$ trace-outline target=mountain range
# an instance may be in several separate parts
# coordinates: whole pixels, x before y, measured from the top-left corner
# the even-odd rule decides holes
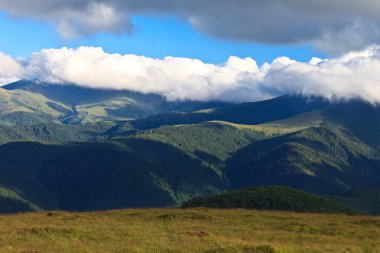
[[[22,118],[22,123],[26,125],[30,120],[32,124],[38,122],[49,122],[69,124],[83,124],[109,120],[116,121],[122,121],[129,120],[166,112],[177,111],[191,111],[214,107],[226,106],[226,103],[214,101],[206,103],[191,101],[172,102],[168,101],[162,96],[154,94],[146,94],[125,90],[117,90],[97,89],[82,87],[71,84],[56,85],[37,81],[20,80],[20,81],[3,86],[0,90],[1,121],[18,122],[17,118]]]
[[[282,185],[329,197],[357,209],[364,205],[367,213],[379,213],[378,208],[369,208],[375,198],[353,196],[349,194],[357,189],[371,189],[371,194],[380,188],[380,107],[360,100],[333,101],[318,97],[305,97],[301,95],[287,95],[264,101],[238,104],[218,102],[168,101],[163,97],[155,94],[143,94],[130,91],[104,90],[85,88],[70,84],[62,85],[23,80],[0,88],[0,186],[0,207],[3,212],[58,209],[69,210],[99,210],[132,207],[154,207],[177,206],[195,196],[205,196],[228,190],[267,185]]]

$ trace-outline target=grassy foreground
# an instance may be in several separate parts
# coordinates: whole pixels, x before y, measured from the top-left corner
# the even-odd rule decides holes
[[[380,252],[380,218],[361,216],[327,215],[277,212],[234,210],[189,209],[185,210],[173,209],[137,209],[92,213],[74,213],[54,212],[32,213],[0,216],[0,252],[178,252],[312,252]]]

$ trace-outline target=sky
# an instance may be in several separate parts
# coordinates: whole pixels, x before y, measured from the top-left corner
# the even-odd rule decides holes
[[[153,0],[0,0],[0,86],[20,79],[36,79],[57,84],[70,83],[96,88],[130,89],[142,92],[153,92],[161,94],[169,99],[218,100],[239,102],[261,100],[288,93],[298,93],[324,96],[330,99],[362,98],[372,103],[380,103],[380,74],[376,74],[380,65],[380,3],[376,0],[319,0],[250,0]]]
[[[0,33],[4,39],[0,40],[0,50],[14,57],[27,57],[33,53],[48,48],[52,48],[88,46],[102,47],[106,51],[110,53],[130,54],[131,53],[156,58],[163,58],[167,56],[196,58],[209,63],[222,63],[232,55],[242,57],[254,57],[259,64],[271,61],[279,56],[288,56],[299,61],[306,61],[317,55],[323,57],[324,53],[319,53],[309,45],[268,45],[261,43],[237,42],[232,40],[211,38],[193,29],[189,23],[174,16],[159,17],[141,16],[133,17],[134,30],[130,33],[122,34],[108,34],[103,31],[89,36],[77,38],[62,38],[51,23],[42,22],[28,17],[20,18],[11,17],[7,12],[3,11],[0,14]]]

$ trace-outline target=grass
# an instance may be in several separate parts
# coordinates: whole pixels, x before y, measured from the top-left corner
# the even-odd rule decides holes
[[[82,123],[90,123],[97,122],[101,121],[110,117],[115,120],[130,120],[130,118],[126,117],[121,117],[119,118],[110,116],[107,110],[114,110],[126,107],[134,103],[135,102],[131,99],[126,98],[124,99],[120,99],[104,101],[82,105],[77,107],[78,112],[82,115],[85,115],[85,117],[82,121]]]
[[[6,113],[7,114],[14,112],[27,112],[31,113],[36,111],[46,113],[55,117],[60,116],[60,112],[48,106],[47,102],[53,102],[63,108],[70,110],[70,108],[59,102],[50,100],[42,95],[20,90],[10,91],[1,88],[0,93],[0,102],[5,102],[2,106],[2,114]]]
[[[132,209],[93,213],[80,213],[46,212],[0,216],[0,252],[7,252],[247,252],[373,252],[380,252],[380,218],[361,216],[327,215],[260,211],[232,210],[192,209],[185,210],[175,209]]]
[[[221,124],[225,125],[229,125],[241,129],[247,129],[264,133],[265,135],[272,136],[287,134],[292,133],[313,127],[318,127],[324,120],[320,110],[315,110],[310,112],[304,113],[285,119],[257,125],[253,125],[237,124],[224,121],[210,121],[212,122]]]

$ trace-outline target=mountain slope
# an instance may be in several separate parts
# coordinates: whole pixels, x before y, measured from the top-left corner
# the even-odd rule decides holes
[[[223,126],[230,126],[240,130],[249,130],[256,133],[256,137],[228,154],[219,157],[222,164],[219,168],[226,168],[223,172],[233,188],[249,187],[259,185],[285,185],[320,194],[339,194],[357,186],[379,186],[380,164],[379,144],[380,128],[380,107],[356,100],[329,103],[317,98],[311,100],[294,96],[286,96],[264,102],[244,104],[243,109],[240,105],[231,107],[192,113],[178,114],[170,114],[169,121],[165,114],[134,121],[133,125],[148,128],[163,124],[171,125],[152,130],[152,134],[166,129],[168,137],[174,129],[190,129],[190,126],[176,124],[185,122],[192,123],[199,121],[207,121],[215,119],[224,119],[228,121],[212,121],[206,124],[216,124]],[[274,105],[271,111],[293,108],[285,105],[291,100],[290,105],[297,105],[288,114],[296,113],[296,115],[285,119],[267,122],[271,118],[281,118],[282,114],[276,114],[263,115],[267,106]],[[209,139],[201,136],[195,137],[223,145],[224,136],[229,136],[225,134],[219,138]],[[244,124],[230,122],[240,122],[241,114],[246,116]],[[216,146],[213,151],[207,151],[208,156],[218,153]],[[248,122],[266,122],[258,125],[248,125]],[[192,125],[192,129],[205,123]],[[182,141],[179,146],[183,146],[186,141]],[[181,140],[180,136],[175,138]]]
[[[298,96],[284,96],[267,101],[185,113],[171,113],[168,121],[167,114],[129,122],[104,122],[93,124],[68,125],[60,123],[33,124],[34,119],[39,122],[36,112],[15,112],[7,116],[9,125],[16,123],[20,120],[24,125],[0,126],[0,143],[9,143],[0,147],[0,187],[17,193],[17,197],[41,209],[93,210],[128,207],[177,205],[195,195],[202,196],[228,189],[268,185],[284,185],[323,195],[339,195],[354,187],[367,186],[380,187],[380,152],[379,148],[380,124],[380,108],[361,101],[328,102],[319,98],[305,98]],[[82,123],[86,120],[78,120],[80,105],[76,105],[69,110],[76,110],[76,116],[65,116],[65,123]],[[2,93],[5,100],[15,92],[31,92],[16,87]],[[65,109],[50,105],[51,98],[42,100],[63,114]],[[99,109],[86,104],[90,111]],[[32,141],[45,143],[24,143],[19,141]],[[66,101],[62,100],[53,102],[57,105]]]
[[[366,185],[379,185],[380,179],[380,156],[378,152],[358,139],[330,129],[325,127],[317,127],[290,134],[256,142],[239,151],[230,159],[226,163],[226,173],[234,188],[248,187],[258,185],[285,185],[320,194],[335,194],[344,192],[355,186]]]
[[[130,207],[139,207],[168,206],[175,205],[195,195],[206,195],[224,188],[226,184],[220,176],[197,160],[170,146],[157,142],[142,140],[129,139],[116,141],[64,144],[13,143],[0,146],[0,186],[18,192],[20,197],[27,200],[35,206],[42,209],[87,210],[95,210]],[[22,159],[18,159],[21,155]]]
[[[26,91],[19,90],[13,91],[9,91],[4,89],[0,87],[0,125],[6,125],[23,124],[46,123],[59,122],[58,117],[62,114],[57,108],[62,108],[62,110],[66,110],[71,111],[66,106],[60,103],[51,101],[45,97],[39,94],[30,93]],[[51,107],[49,104],[55,104],[56,108]]]
[[[190,111],[208,108],[218,107],[227,105],[226,103],[216,102],[176,101],[167,101],[164,97],[154,94],[146,94],[125,90],[94,89],[68,84],[52,84],[35,81],[22,80],[17,82],[6,85],[0,88],[0,104],[3,114],[10,114],[16,112],[25,112],[39,114],[47,114],[64,123],[70,124],[87,123],[109,120],[130,120],[155,114],[173,111]]]
[[[111,122],[99,122],[101,123],[92,124],[76,125],[70,126],[61,124],[45,123],[29,125],[20,125],[6,126],[0,125],[0,144],[19,141],[25,141],[48,142],[54,143],[61,142],[81,142],[100,139],[108,139],[116,124]]]
[[[131,123],[137,128],[146,129],[156,128],[163,125],[194,124],[209,121],[224,121],[232,123],[250,125],[255,125],[284,119],[303,113],[327,107],[329,103],[323,99],[315,97],[307,98],[295,95],[288,95],[269,100],[251,103],[246,103],[219,108],[186,113],[171,113],[155,115],[145,118],[136,120]]]
[[[356,187],[346,192],[341,195],[329,196],[328,197],[345,205],[358,210],[362,210],[365,213],[372,215],[380,215],[380,187],[373,187],[364,186],[360,187]]]
[[[375,105],[371,104],[358,100],[355,100],[344,103],[340,103],[333,105],[329,107],[324,110],[324,114],[328,117],[330,122],[332,126],[343,128],[349,134],[355,136],[376,150],[380,150],[380,105]]]
[[[265,210],[278,210],[283,211],[306,212],[310,213],[314,212],[319,213],[336,213],[355,214],[357,212],[334,201],[329,199],[320,197],[309,193],[286,187],[272,186],[266,186],[264,187],[260,187],[230,191],[219,194],[206,197],[197,197],[183,203],[182,207],[185,208],[204,207],[209,208],[229,209],[234,208]]]

